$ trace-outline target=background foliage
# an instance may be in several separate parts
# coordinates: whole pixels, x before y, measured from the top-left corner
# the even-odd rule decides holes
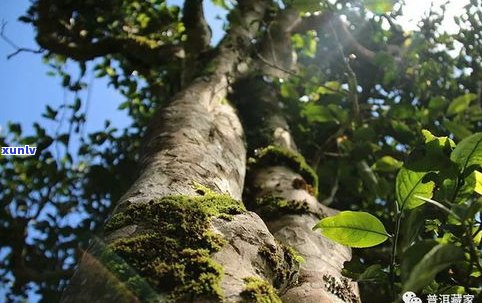
[[[388,240],[374,247],[354,250],[354,258],[345,268],[345,274],[359,281],[363,297],[373,302],[387,302],[387,298],[395,299],[404,289],[427,294],[457,293],[472,294],[482,300],[481,228],[482,114],[481,102],[482,80],[482,3],[472,0],[457,21],[461,28],[458,33],[450,34],[439,31],[443,12],[432,12],[424,18],[418,31],[406,32],[393,21],[400,12],[400,6],[390,1],[339,1],[335,4],[293,0],[285,3],[306,12],[328,9],[345,16],[351,32],[365,47],[376,53],[372,60],[350,56],[355,50],[346,45],[329,23],[314,31],[292,37],[298,57],[299,71],[288,79],[270,79],[277,86],[299,148],[320,176],[319,200],[337,209],[368,212],[383,222]],[[184,40],[180,8],[167,6],[164,1],[95,1],[49,1],[36,1],[21,20],[37,27],[39,44],[50,45],[46,34],[60,24],[67,32],[57,31],[57,36],[66,36],[55,52],[44,51],[43,58],[55,75],[62,78],[64,88],[76,92],[86,89],[85,72],[93,67],[99,77],[107,77],[112,85],[125,96],[126,101],[118,106],[132,117],[132,125],[124,130],[113,129],[107,121],[103,131],[85,134],[82,127],[87,118],[81,109],[84,101],[79,98],[59,108],[47,107],[41,118],[68,125],[50,132],[41,123],[34,124],[35,134],[23,135],[21,125],[11,123],[6,133],[0,133],[0,146],[37,145],[38,151],[36,157],[0,157],[0,243],[1,247],[0,282],[9,287],[7,302],[21,302],[28,293],[36,292],[43,302],[56,302],[78,257],[92,236],[101,232],[103,222],[115,202],[135,179],[140,140],[155,107],[164,104],[182,85],[183,60],[176,56],[165,59],[163,51],[179,48]],[[101,57],[89,64],[68,46],[71,41],[80,46],[97,43],[91,57]],[[102,46],[123,43],[128,46],[115,54],[102,54]],[[66,72],[65,65],[73,57],[79,66],[79,76]],[[50,20],[40,18],[41,3],[53,7]],[[228,1],[213,1],[229,10],[234,6]],[[413,188],[424,200],[410,194]]]

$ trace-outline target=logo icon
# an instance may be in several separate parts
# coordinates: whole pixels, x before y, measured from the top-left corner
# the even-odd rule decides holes
[[[404,303],[422,303],[422,301],[421,299],[417,297],[415,293],[410,291],[406,291],[402,296],[402,299]]]

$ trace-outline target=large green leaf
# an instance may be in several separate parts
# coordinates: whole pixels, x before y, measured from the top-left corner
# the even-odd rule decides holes
[[[482,166],[482,133],[478,133],[466,138],[459,143],[451,154],[450,159],[458,165],[462,173],[465,173],[467,169],[471,166]]]
[[[450,244],[436,244],[432,242],[421,242],[410,248],[404,255],[404,260],[402,263],[402,277],[406,277],[402,287],[406,291],[418,291],[433,281],[436,274],[450,266],[452,264],[464,260],[464,255],[462,249]]]
[[[343,211],[334,216],[325,218],[319,221],[319,223],[314,226],[313,229],[320,229],[322,234],[328,238],[334,241],[347,246],[360,248],[365,247],[369,247],[377,245],[385,241],[389,237],[381,221],[374,216],[365,212]]]
[[[416,197],[417,196],[427,198],[431,198],[433,194],[433,190],[435,185],[433,181],[428,181],[424,180],[424,179],[428,172],[419,172],[413,171],[404,167],[399,170],[396,180],[396,193],[397,201],[399,205],[400,209],[412,209],[421,205],[426,202]]]

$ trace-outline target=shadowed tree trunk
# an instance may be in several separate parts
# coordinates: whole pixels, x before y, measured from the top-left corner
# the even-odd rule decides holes
[[[321,218],[336,214],[335,210],[327,207],[318,202],[316,195],[318,185],[316,173],[307,165],[303,157],[299,154],[287,122],[283,115],[278,96],[272,85],[257,77],[244,82],[237,87],[235,98],[240,106],[246,129],[252,130],[248,133],[248,141],[255,150],[254,160],[248,178],[246,203],[260,215],[277,241],[294,249],[303,259],[299,273],[298,283],[290,287],[288,291],[281,296],[282,302],[359,302],[357,285],[341,275],[343,263],[351,259],[351,249],[330,241],[311,229]]]

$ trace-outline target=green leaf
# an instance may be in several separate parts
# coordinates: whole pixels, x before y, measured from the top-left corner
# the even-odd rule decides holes
[[[400,245],[401,251],[405,251],[412,245],[419,235],[424,226],[426,218],[426,210],[423,208],[416,208],[405,212],[405,217],[399,233],[400,239],[399,241]]]
[[[365,7],[370,10],[376,14],[383,14],[388,12],[392,10],[394,5],[396,1],[390,0],[364,0]]]
[[[482,195],[482,173],[478,171],[474,171],[476,183],[475,186],[474,191],[480,195]]]
[[[407,282],[413,269],[420,261],[423,257],[426,254],[434,247],[439,244],[434,240],[422,240],[417,242],[408,248],[406,250],[401,257],[400,272],[400,276],[403,284]]]
[[[421,130],[424,137],[425,145],[423,149],[415,149],[407,162],[406,167],[415,171],[446,171],[454,167],[454,165],[450,160],[449,155],[455,147],[455,143],[449,137],[437,137],[435,136],[427,130]]]
[[[388,235],[381,221],[374,216],[365,212],[343,211],[336,215],[325,218],[319,221],[313,228],[313,230],[320,229],[322,234],[328,238],[334,241],[347,246],[361,248],[375,246],[387,240]]]
[[[75,112],[79,111],[79,110],[81,107],[81,100],[80,98],[76,98],[73,105],[72,106],[72,107],[74,111]]]
[[[478,167],[482,166],[482,133],[477,133],[469,137],[468,137],[460,142],[451,154],[450,159],[457,164],[460,170],[463,175],[469,167],[474,166]]]
[[[421,244],[412,246],[404,256],[404,261],[405,265],[402,264],[402,271],[406,273],[408,277],[404,283],[403,286],[404,291],[410,290],[415,292],[420,290],[434,280],[436,274],[450,266],[452,264],[464,260],[464,254],[461,248],[455,246],[450,244],[440,244],[434,245],[431,243],[421,242]]]
[[[455,147],[456,146],[455,142],[451,139],[445,136],[441,137],[438,137],[434,135],[429,131],[425,129],[422,130],[422,135],[423,135],[425,139],[425,143],[429,143],[433,141],[436,141],[441,148],[451,147]]]
[[[372,169],[375,171],[388,172],[392,172],[396,171],[402,167],[403,163],[390,156],[383,156],[383,157],[379,159],[372,165]]]
[[[8,128],[10,132],[17,136],[20,136],[22,132],[22,129],[20,124],[18,123],[11,123],[9,121],[8,125]]]
[[[294,8],[301,12],[312,12],[319,11],[321,10],[320,1],[318,0],[293,0],[291,4],[293,8]]]
[[[226,1],[222,0],[212,0],[212,3],[215,5],[225,9],[229,9],[229,8],[226,3]]]
[[[413,132],[407,124],[401,121],[395,120],[391,120],[390,123],[392,127],[395,132],[394,137],[401,142],[408,142],[412,138],[414,133]]]
[[[438,96],[433,98],[429,101],[428,107],[432,113],[434,112],[438,112],[437,113],[444,110],[448,103],[448,100],[446,99],[442,96]]]
[[[57,140],[64,144],[66,146],[68,146],[69,141],[70,137],[70,135],[68,134],[62,134],[57,137]]]
[[[441,203],[437,201],[427,198],[421,197],[417,195],[415,197],[420,199],[437,207],[451,215],[457,219],[457,220],[462,221],[462,219],[454,212]]]
[[[46,107],[46,112],[42,114],[42,116],[48,119],[53,120],[55,121],[56,117],[58,113],[58,112],[53,109],[48,104]]]
[[[385,272],[380,264],[376,264],[369,266],[363,273],[358,276],[357,282],[376,282],[385,283],[385,281],[389,278],[387,273]]]
[[[447,110],[447,115],[454,115],[464,111],[467,109],[472,101],[477,99],[477,95],[475,94],[470,93],[458,97],[453,100],[450,104]]]
[[[456,177],[460,172],[456,171],[455,177],[453,177],[451,181],[444,180],[450,187],[448,193],[452,193],[448,197],[452,198],[451,202],[462,205],[465,205],[465,201],[466,202],[474,197],[474,193],[481,192],[482,188],[482,174],[476,170],[469,173],[464,174],[463,181]]]
[[[461,123],[454,122],[449,120],[444,120],[442,124],[449,131],[458,139],[463,139],[473,134],[472,133],[466,126],[465,126]]]
[[[328,81],[318,88],[317,92],[321,95],[330,94],[338,94],[341,88],[341,84],[337,81]]]
[[[320,122],[318,123],[334,122],[338,122],[335,116],[331,110],[326,106],[319,105],[312,102],[306,104],[305,105],[301,112],[301,115],[305,117],[309,123]]]
[[[119,110],[123,110],[129,107],[130,103],[130,101],[124,101],[126,102],[122,102],[118,107]]]
[[[399,205],[400,209],[412,209],[421,205],[422,205],[426,202],[416,197],[417,196],[428,198],[432,198],[433,192],[435,185],[433,181],[425,181],[424,179],[428,172],[419,172],[413,171],[404,167],[399,170],[396,180],[396,193],[397,201]]]

